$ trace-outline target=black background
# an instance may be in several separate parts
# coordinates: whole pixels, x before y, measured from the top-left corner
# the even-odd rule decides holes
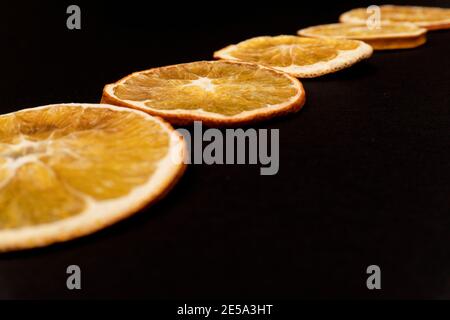
[[[161,202],[125,221],[91,236],[42,249],[0,255],[0,299],[73,298],[230,299],[372,298],[450,298],[450,157],[449,136],[450,30],[429,33],[429,43],[413,50],[378,52],[368,61],[332,75],[303,81],[307,94],[307,104],[299,114],[259,124],[257,128],[280,128],[280,170],[277,176],[260,176],[258,166],[191,166],[176,188]],[[61,102],[99,102],[103,85],[135,71],[163,65],[210,59],[214,51],[253,36],[291,34],[304,27],[336,21],[340,13],[354,7],[376,4],[372,1],[296,2],[253,3],[240,1],[164,3],[128,1],[122,2],[14,2],[2,5],[0,24],[1,48],[0,111],[4,113],[30,107]],[[82,269],[82,291],[66,290],[66,266],[77,263]],[[71,4],[79,4],[82,11],[82,31],[71,31],[66,28],[66,7]],[[369,291],[366,287],[366,267],[372,264],[380,265],[382,272],[382,291]],[[390,1],[394,3],[450,6],[450,1]]]

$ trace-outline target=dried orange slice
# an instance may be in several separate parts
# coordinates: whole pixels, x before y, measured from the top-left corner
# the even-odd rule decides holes
[[[416,24],[417,26],[425,28],[429,30],[446,29],[450,28],[450,9],[435,7],[405,6],[393,5],[380,5],[381,13],[381,22],[407,22]],[[366,23],[372,13],[368,12],[366,8],[357,8],[344,13],[340,16],[340,21],[346,23],[362,24]]]
[[[202,121],[206,125],[234,125],[253,122],[270,118],[283,114],[297,111],[303,106],[305,99],[305,93],[301,83],[296,79],[286,74],[260,65],[227,61],[200,61],[191,63],[162,67],[134,73],[113,84],[108,85],[104,88],[102,102],[138,109],[163,118],[174,124],[186,124],[196,121]]]
[[[418,47],[426,42],[426,34],[427,30],[410,23],[383,23],[377,28],[370,28],[365,24],[354,24],[338,23],[336,24],[331,24],[315,26],[303,29],[298,31],[299,35],[307,37],[320,38],[326,38],[351,39],[364,41],[372,46],[375,50],[398,49],[402,49]]]
[[[261,64],[290,74],[293,76],[301,78],[311,78],[334,72],[348,67],[362,60],[370,57],[373,51],[371,47],[364,42],[353,40],[329,39],[317,39],[284,35],[272,37],[268,36],[258,37],[247,40],[235,45],[231,45],[215,53],[213,57],[223,59],[244,61]]]
[[[0,251],[39,247],[92,233],[128,216],[161,197],[174,184],[184,171],[185,142],[166,122],[139,111],[107,105],[79,104],[60,104],[28,109],[0,116]]]

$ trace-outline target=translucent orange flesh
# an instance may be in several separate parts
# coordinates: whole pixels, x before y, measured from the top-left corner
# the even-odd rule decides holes
[[[240,43],[232,50],[228,52],[232,57],[244,61],[259,63],[273,67],[308,66],[320,62],[326,62],[335,59],[341,50],[353,50],[359,47],[359,43],[352,40],[330,39],[319,39],[291,36],[278,36],[276,37],[260,37],[251,39]]]
[[[169,139],[168,134],[156,123],[148,121],[138,114],[101,108],[84,108],[77,106],[60,106],[48,108],[31,110],[0,116],[0,230],[28,226],[57,221],[83,212],[88,207],[88,199],[95,201],[109,200],[126,195],[134,188],[146,182],[155,170],[157,162],[164,157],[168,151]]]
[[[114,94],[118,99],[142,102],[143,106],[161,110],[204,111],[227,116],[232,116],[245,112],[285,103],[294,97],[298,92],[291,79],[279,73],[254,65],[230,63],[220,61],[208,62],[204,61],[159,68],[134,74],[125,81],[114,88]]]

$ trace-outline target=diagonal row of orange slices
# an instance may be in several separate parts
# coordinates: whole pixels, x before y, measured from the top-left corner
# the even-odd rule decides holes
[[[305,104],[305,92],[299,78],[317,77],[346,68],[371,56],[374,49],[392,49],[416,47],[424,43],[426,30],[450,27],[449,9],[409,7],[381,6],[382,20],[381,28],[371,29],[365,24],[367,13],[364,9],[355,9],[340,16],[343,23],[311,27],[300,30],[298,36],[269,36],[253,38],[227,47],[215,52],[216,61],[201,61],[151,69],[135,73],[104,87],[101,104],[61,104],[28,109],[0,116],[0,251],[6,251],[43,246],[89,234],[124,218],[162,197],[178,180],[185,170],[186,145],[184,140],[166,121],[180,126],[198,120],[209,126],[233,126],[251,123],[298,111]]]

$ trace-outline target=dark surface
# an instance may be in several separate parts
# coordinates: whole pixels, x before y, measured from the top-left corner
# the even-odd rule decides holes
[[[450,149],[449,145],[450,109],[450,30],[429,33],[429,42],[419,49],[376,53],[369,61],[332,75],[304,81],[308,102],[299,114],[261,124],[256,127],[280,129],[280,173],[275,176],[260,176],[257,166],[191,166],[177,187],[160,203],[125,221],[92,236],[43,249],[0,255],[0,298],[320,298],[450,298]],[[68,31],[65,26],[67,2],[31,4],[14,2],[1,9],[0,32],[2,42],[0,111],[4,113],[28,107],[60,102],[99,102],[103,85],[135,71],[151,67],[211,58],[212,52],[226,45],[259,35],[293,34],[298,28],[335,21],[340,13],[353,7],[372,4],[364,1],[300,4],[291,7],[255,6],[216,6],[167,3],[164,7],[127,1],[122,4],[79,2],[83,16],[82,31]],[[82,269],[83,289],[75,293],[66,289],[66,266],[77,263]],[[366,289],[366,266],[378,264],[382,271],[382,290],[375,292]],[[421,1],[429,5],[450,6],[450,1]]]

